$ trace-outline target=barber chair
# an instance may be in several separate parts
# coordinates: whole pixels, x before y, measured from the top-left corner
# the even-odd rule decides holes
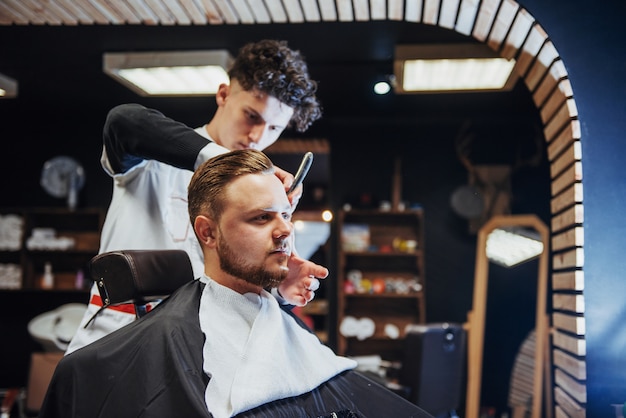
[[[149,303],[162,300],[182,285],[194,279],[193,270],[187,252],[180,250],[125,250],[104,253],[96,256],[90,261],[89,268],[90,277],[96,284],[103,303],[102,309],[118,304],[127,303],[134,303],[137,317],[145,315],[149,310]]]
[[[200,325],[196,324],[202,286],[189,282],[194,279],[190,262],[185,252],[170,250],[166,251],[122,251],[107,253],[95,257],[90,264],[90,276],[97,284],[105,306],[131,302],[140,307],[154,299],[169,298],[158,309],[141,319],[63,358],[56,370],[44,403],[42,418],[56,418],[80,415],[80,411],[98,411],[103,416],[135,416],[142,415],[159,417],[182,416],[207,418],[211,415],[205,403],[206,377],[198,372],[202,367],[202,347],[205,338],[200,335]],[[428,418],[433,417],[415,405],[354,371],[346,371],[330,379],[311,391],[297,396],[275,400],[238,414],[237,418],[288,416],[343,417],[382,416]],[[154,370],[155,360],[168,371],[154,373],[150,379],[141,373]],[[149,384],[141,391],[128,391],[126,387],[141,386],[148,380]]]

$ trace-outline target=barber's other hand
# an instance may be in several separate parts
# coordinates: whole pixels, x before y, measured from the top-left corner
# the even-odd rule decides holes
[[[283,184],[285,191],[289,190],[295,178],[292,174],[276,166],[275,167],[275,175],[280,179]],[[303,186],[301,183],[293,192],[288,195],[289,200],[291,205],[292,213],[295,209],[303,193]]]
[[[301,258],[293,253],[288,262],[289,272],[286,279],[279,285],[278,290],[283,299],[290,304],[297,306],[304,306],[314,298],[315,292],[319,287],[319,279],[323,279],[327,277],[329,273],[328,269],[322,266]]]

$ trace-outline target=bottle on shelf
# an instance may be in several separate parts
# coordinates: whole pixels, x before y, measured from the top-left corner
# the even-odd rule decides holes
[[[42,279],[41,287],[44,289],[52,289],[54,286],[54,276],[52,270],[52,266],[50,262],[46,262],[44,266],[44,273]]]

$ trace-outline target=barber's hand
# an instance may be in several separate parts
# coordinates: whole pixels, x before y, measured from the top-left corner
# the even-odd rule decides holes
[[[295,254],[292,254],[288,262],[289,272],[286,279],[279,285],[278,290],[283,299],[289,303],[296,306],[304,306],[314,298],[315,292],[319,287],[320,283],[319,280],[327,277],[329,273],[328,269],[322,266],[301,258]]]
[[[275,167],[275,175],[280,179],[283,184],[285,191],[288,191],[292,184],[295,178],[292,174],[276,166]],[[301,184],[290,194],[288,196],[291,205],[292,213],[295,209],[303,193],[303,185]]]

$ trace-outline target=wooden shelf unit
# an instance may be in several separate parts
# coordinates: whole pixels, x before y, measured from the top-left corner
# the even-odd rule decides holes
[[[425,283],[423,225],[424,219],[422,208],[399,211],[352,210],[340,212],[338,220],[339,246],[337,291],[338,299],[338,313],[337,342],[339,354],[350,356],[379,355],[386,361],[400,361],[402,354],[404,333],[407,325],[425,323]],[[364,334],[354,333],[355,329],[364,331],[363,327],[369,330]]]
[[[98,253],[101,229],[104,221],[104,211],[98,208],[94,208],[71,210],[63,208],[0,208],[0,215],[4,217],[13,215],[21,219],[21,235],[19,248],[9,249],[3,247],[0,251],[0,264],[6,265],[10,264],[18,266],[21,270],[21,285],[17,288],[0,287],[1,291],[18,290],[42,290],[41,281],[46,263],[50,263],[54,277],[54,288],[44,290],[57,291],[65,291],[69,290],[84,291],[89,287],[87,282],[83,288],[76,288],[76,277],[79,271],[86,273],[85,269],[90,259]],[[73,240],[73,244],[63,248],[56,248],[29,244],[29,240],[33,235],[33,230],[51,229],[57,238]]]

